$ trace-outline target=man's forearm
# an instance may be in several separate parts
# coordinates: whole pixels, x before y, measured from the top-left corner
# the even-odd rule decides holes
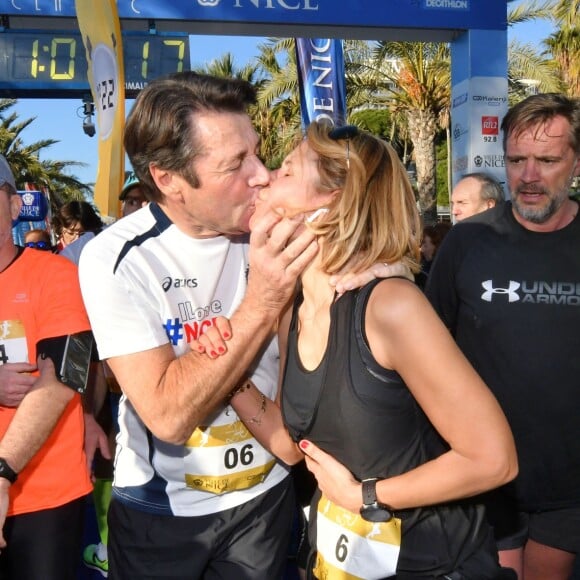
[[[68,403],[75,394],[71,389],[55,381],[34,389],[26,395],[17,410],[6,432],[0,441],[0,454],[17,473],[25,467],[50,435]]]
[[[263,315],[248,311],[246,307],[241,307],[232,317],[233,336],[229,342],[227,355],[214,360],[208,360],[206,356],[192,352],[178,358],[168,367],[159,403],[163,400],[168,403],[167,416],[171,421],[176,441],[187,440],[197,425],[201,424],[210,413],[221,405],[231,390],[247,372],[262,349],[264,344],[273,334],[273,326],[278,317],[273,314]]]
[[[315,256],[318,249],[312,233],[306,229],[295,238],[291,237],[302,224],[274,216],[271,220],[265,220],[258,229],[254,228],[250,244],[250,269],[244,298],[231,318],[233,336],[228,345],[228,354],[212,361],[193,351],[176,358],[169,344],[153,349],[108,359],[108,363],[138,415],[157,438],[175,444],[183,444],[199,424],[222,403],[229,392],[252,365],[268,337],[272,336],[274,324],[294,293],[298,276]]]

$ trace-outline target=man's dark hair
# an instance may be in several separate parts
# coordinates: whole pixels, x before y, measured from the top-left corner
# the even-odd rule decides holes
[[[501,126],[503,134],[503,148],[505,153],[508,136],[513,133],[516,137],[524,131],[537,125],[542,125],[557,116],[562,116],[569,122],[570,126],[569,142],[575,153],[580,155],[580,98],[570,98],[562,94],[554,93],[543,93],[530,96],[510,108],[503,120]]]
[[[150,164],[178,173],[193,187],[199,187],[199,180],[193,168],[193,162],[201,151],[197,138],[195,118],[196,114],[209,112],[222,113],[246,113],[249,106],[256,102],[256,92],[251,84],[242,80],[209,76],[187,71],[154,80],[140,92],[128,117],[124,137],[125,150],[148,198],[156,202],[161,198],[149,171]]]
[[[58,236],[60,236],[63,230],[71,228],[74,224],[78,223],[84,232],[100,233],[103,227],[103,222],[94,208],[89,202],[73,200],[61,206],[53,217],[53,226]]]

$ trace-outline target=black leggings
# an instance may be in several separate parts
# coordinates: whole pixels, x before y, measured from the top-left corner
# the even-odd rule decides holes
[[[83,524],[86,505],[85,496],[57,508],[8,517],[5,522],[3,534],[8,546],[0,553],[0,580],[75,580],[77,576],[83,532]]]

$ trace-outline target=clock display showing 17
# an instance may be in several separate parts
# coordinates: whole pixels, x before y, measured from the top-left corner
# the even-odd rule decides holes
[[[87,64],[85,49],[80,33],[37,32],[8,32],[0,33],[0,91],[16,96],[24,96],[35,93],[50,96],[53,91],[64,97],[68,92],[88,91]],[[187,35],[150,34],[146,33],[127,33],[122,36],[126,92],[131,96],[153,79],[174,72],[190,69],[189,46],[189,39]]]

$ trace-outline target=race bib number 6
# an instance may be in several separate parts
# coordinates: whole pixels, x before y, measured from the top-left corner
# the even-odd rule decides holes
[[[314,576],[321,580],[377,580],[395,575],[401,544],[401,520],[393,517],[390,521],[375,523],[366,521],[359,515],[344,509],[334,504],[323,495],[318,504],[317,515],[317,555]]]

